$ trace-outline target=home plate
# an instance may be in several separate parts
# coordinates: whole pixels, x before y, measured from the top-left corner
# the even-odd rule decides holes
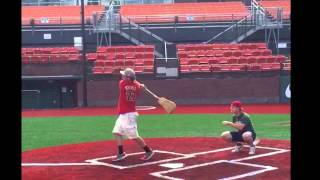
[[[182,163],[167,163],[165,164],[160,164],[159,166],[170,168],[172,169],[179,168],[183,167],[185,165]]]

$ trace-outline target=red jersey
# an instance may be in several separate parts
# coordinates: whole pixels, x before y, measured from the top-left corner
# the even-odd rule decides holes
[[[137,81],[124,80],[120,80],[119,85],[119,95],[117,111],[118,114],[122,114],[136,111],[136,100],[140,92],[141,88],[140,83]]]

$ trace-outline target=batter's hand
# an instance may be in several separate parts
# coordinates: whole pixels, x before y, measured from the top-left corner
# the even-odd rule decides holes
[[[141,89],[146,89],[146,86],[144,84],[140,84]]]
[[[228,121],[227,121],[223,121],[222,124],[224,125],[228,125],[232,123]]]

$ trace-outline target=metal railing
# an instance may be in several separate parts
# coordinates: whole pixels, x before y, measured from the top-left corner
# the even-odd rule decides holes
[[[73,0],[66,1],[64,0],[58,0],[54,1],[44,2],[40,0],[34,0],[34,2],[26,2],[22,0],[21,5],[24,6],[71,6],[69,5],[76,6],[80,6],[81,1]],[[84,2],[85,5],[106,5],[110,2],[106,0],[89,0]]]
[[[133,21],[138,24],[142,23],[146,24],[161,23],[181,23],[202,22],[227,22],[239,20],[248,15],[248,13],[234,13],[230,14],[230,13],[226,14],[218,13],[213,13],[209,14],[200,14],[202,15],[196,14],[190,14],[186,15],[186,14],[165,15],[152,15],[144,16],[146,15],[138,16],[125,16],[129,19]]]
[[[245,33],[252,28],[256,26],[254,16],[251,14],[248,15],[239,21],[235,23],[223,31],[219,33],[205,42],[203,43],[210,43],[214,41],[226,41],[231,42],[238,37]]]
[[[78,17],[51,17],[33,18],[34,17],[22,18],[21,21],[22,25],[28,25],[32,26],[33,25],[57,25],[74,24],[81,24],[81,20],[80,16]],[[86,24],[91,24],[93,23],[92,16],[88,16],[88,14],[85,18]]]

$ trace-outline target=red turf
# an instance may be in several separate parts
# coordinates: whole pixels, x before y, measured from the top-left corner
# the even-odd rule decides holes
[[[149,173],[171,170],[168,168],[158,166],[163,163],[157,163],[144,166],[125,169],[118,169],[111,167],[96,165],[66,166],[54,167],[55,166],[30,167],[22,166],[22,179],[62,179],[99,179],[103,180],[108,179],[157,179]],[[45,148],[22,152],[22,163],[83,163],[87,160],[115,155],[116,149],[114,141],[102,141],[98,142],[85,143]],[[230,147],[230,145],[217,138],[159,138],[157,139],[146,139],[146,141],[153,149],[186,154],[195,153]],[[225,162],[214,165],[210,165],[171,173],[164,174],[177,178],[183,178],[190,179],[190,177],[198,177],[195,179],[211,179],[228,177],[236,175],[243,174],[253,171],[260,170],[261,168],[231,164]],[[275,179],[279,180],[290,179],[290,151],[269,156],[241,161],[243,163],[257,164],[267,166],[272,166],[279,169],[265,172],[251,177],[246,177],[246,179]],[[213,162],[219,160],[231,160],[248,157],[248,148],[244,148],[243,152],[237,153],[231,153],[230,150],[212,153],[208,153],[189,158],[172,161],[169,163],[177,162],[182,163],[186,166],[190,166]],[[284,149],[290,149],[290,141],[262,139],[260,146]],[[145,163],[138,159],[141,155],[137,155],[129,156],[125,161],[117,164],[119,166],[125,166]],[[142,151],[131,141],[126,141],[124,145],[124,149],[127,154]],[[160,153],[156,153],[154,157],[150,162],[172,158],[183,157],[180,155],[174,155]],[[256,151],[256,155],[259,155],[277,151],[268,149],[258,149]],[[98,162],[111,163],[109,158]]]
[[[94,116],[111,115],[115,115],[116,111],[115,107],[92,107],[88,108],[82,108],[60,109],[33,110],[22,110],[22,117],[50,117],[73,116]],[[217,114],[230,113],[229,106],[227,105],[204,105],[202,106],[178,106],[174,114]],[[275,104],[261,105],[251,104],[249,105],[244,105],[244,110],[251,114],[290,114],[290,104]],[[144,111],[139,111],[140,114],[165,114],[164,110],[160,107],[155,108],[157,109]]]

